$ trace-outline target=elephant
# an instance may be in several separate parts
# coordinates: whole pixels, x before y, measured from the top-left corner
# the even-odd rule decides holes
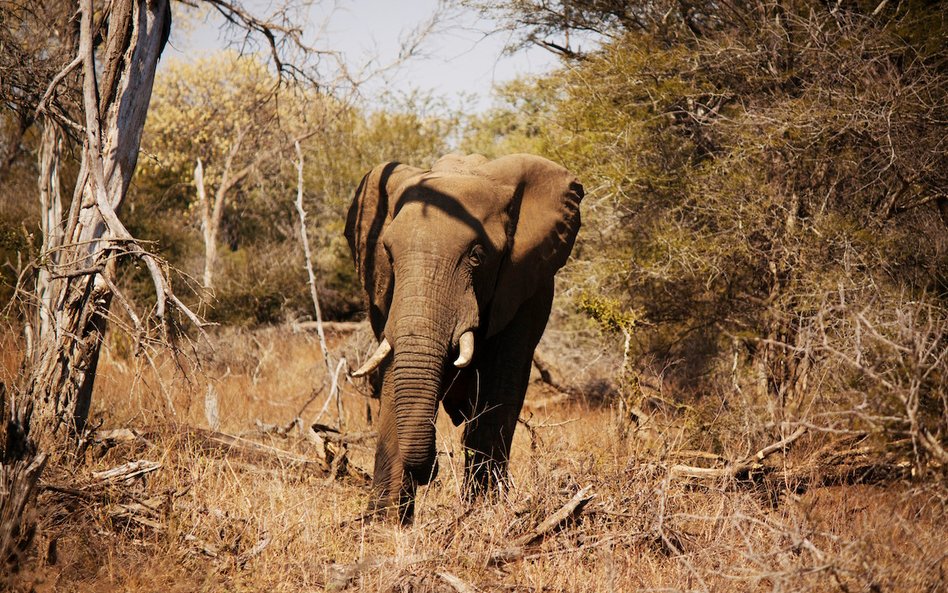
[[[367,296],[369,321],[380,346],[352,376],[374,375],[381,378],[378,438],[369,515],[396,516],[404,525],[413,522],[416,488],[429,484],[436,474],[435,422],[439,401],[456,427],[463,422],[464,492],[469,501],[504,487],[511,444],[529,381],[533,353],[546,326],[552,307],[555,273],[567,262],[579,229],[583,186],[567,169],[544,158],[522,153],[489,160],[485,156],[452,154],[441,158],[428,170],[392,161],[378,166],[365,175],[355,192],[344,229],[357,272]]]

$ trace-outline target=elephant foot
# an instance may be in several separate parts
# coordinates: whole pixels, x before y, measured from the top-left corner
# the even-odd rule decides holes
[[[368,505],[366,516],[372,520],[379,520],[388,521],[397,520],[403,527],[413,524],[415,505],[415,488],[411,486],[406,486],[399,491],[397,496],[393,496],[391,492],[378,492],[374,494]]]
[[[466,462],[464,485],[465,498],[471,502],[483,497],[503,496],[509,488],[509,477],[507,471],[506,463],[490,458],[470,449],[466,451]]]

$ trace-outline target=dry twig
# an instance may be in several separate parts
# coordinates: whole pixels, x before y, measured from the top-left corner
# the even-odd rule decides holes
[[[568,519],[581,513],[584,508],[595,496],[590,494],[591,486],[586,486],[578,491],[569,501],[552,514],[535,528],[515,539],[510,546],[492,554],[489,560],[489,564],[501,564],[517,560],[522,558],[526,547],[539,541]]]

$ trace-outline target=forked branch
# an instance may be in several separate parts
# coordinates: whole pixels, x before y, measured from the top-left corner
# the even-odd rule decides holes
[[[195,323],[203,335],[203,325],[195,314],[174,295],[156,257],[141,246],[119,219],[108,196],[105,169],[103,161],[99,96],[97,84],[92,25],[93,15],[93,0],[82,0],[81,7],[79,53],[82,59],[83,71],[83,103],[85,120],[88,166],[91,170],[92,176],[89,182],[96,206],[108,230],[111,241],[125,243],[127,249],[144,262],[154,285],[156,296],[156,315],[161,321],[165,320],[166,302],[170,300],[188,319]],[[107,253],[107,250],[99,250],[97,254]]]

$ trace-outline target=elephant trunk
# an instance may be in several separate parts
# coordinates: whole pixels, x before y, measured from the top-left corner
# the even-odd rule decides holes
[[[446,351],[442,345],[422,336],[406,336],[395,341],[396,356],[393,362],[393,374],[395,397],[396,427],[404,470],[419,485],[427,484],[433,476],[435,460],[435,423],[441,379]]]
[[[444,270],[433,269],[429,262],[428,266],[415,265],[396,272],[396,281],[392,309],[386,333],[393,347],[394,355],[392,366],[395,406],[396,427],[403,467],[407,475],[418,485],[426,485],[433,476],[435,469],[435,422],[442,378],[457,324],[456,313],[448,306],[447,287],[436,284],[434,278],[445,278]]]

